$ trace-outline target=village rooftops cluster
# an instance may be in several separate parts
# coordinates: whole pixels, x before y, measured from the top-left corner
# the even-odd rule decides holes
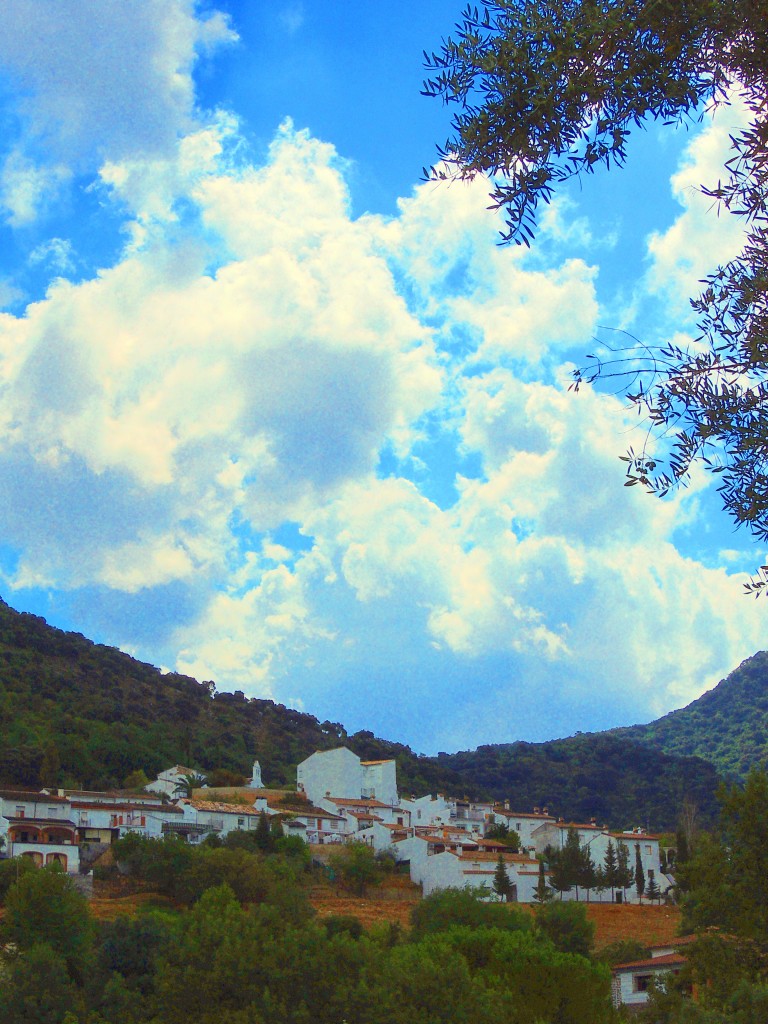
[[[508,804],[433,796],[399,798],[395,760],[364,761],[345,747],[314,753],[297,766],[297,792],[264,788],[259,763],[255,762],[250,786],[207,792],[203,787],[186,796],[190,781],[203,774],[179,764],[162,772],[143,794],[0,790],[0,831],[6,838],[6,854],[28,856],[41,865],[55,860],[69,872],[79,872],[82,858],[88,864],[94,852],[130,831],[156,838],[173,832],[191,843],[201,842],[207,834],[256,829],[261,814],[281,822],[284,832],[315,846],[360,841],[407,864],[413,881],[421,885],[425,895],[442,888],[486,888],[500,854],[509,874],[512,898],[531,903],[542,878],[541,861],[546,851],[563,849],[571,832],[576,831],[581,845],[588,848],[595,864],[604,863],[610,845],[627,847],[639,860],[646,878],[663,891],[672,881],[660,871],[658,838],[638,829],[618,833],[595,821],[573,823],[551,815],[547,807],[515,812]],[[487,833],[501,824],[519,836],[519,850],[512,853],[502,839]],[[602,901],[618,898],[615,891],[603,890],[592,895]],[[638,899],[631,891],[621,890],[621,899]]]

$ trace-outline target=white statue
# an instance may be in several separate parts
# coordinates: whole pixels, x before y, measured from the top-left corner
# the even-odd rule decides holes
[[[263,788],[263,784],[261,774],[261,770],[259,760],[254,760],[252,778],[250,784],[250,788],[259,789]]]

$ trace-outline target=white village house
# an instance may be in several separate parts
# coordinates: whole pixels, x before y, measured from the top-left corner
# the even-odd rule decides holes
[[[570,828],[576,828],[581,845],[589,847],[594,864],[603,864],[609,842],[627,847],[632,868],[639,855],[647,881],[654,880],[663,892],[672,880],[660,873],[658,837],[637,829],[617,834],[596,823],[574,824],[555,819],[546,808],[523,812],[487,802],[432,796],[399,800],[395,760],[364,761],[347,748],[315,752],[297,766],[297,793],[263,788],[259,761],[254,762],[250,786],[237,789],[237,800],[227,801],[226,792],[179,797],[179,782],[200,772],[178,765],[166,769],[141,793],[90,793],[79,791],[0,791],[0,833],[6,840],[5,854],[28,856],[39,866],[55,861],[71,874],[80,871],[80,849],[105,846],[129,831],[158,838],[171,833],[198,844],[207,834],[256,829],[261,812],[271,819],[278,815],[285,834],[298,836],[309,845],[362,841],[408,865],[411,878],[427,894],[447,887],[490,889],[500,852],[503,857],[517,901],[531,902],[540,877],[539,859],[548,847],[563,848]],[[502,823],[520,836],[520,853],[510,853],[503,843],[485,836],[491,825]],[[591,899],[638,899],[635,891],[615,893],[591,893]],[[561,895],[566,899],[578,898],[572,890]]]

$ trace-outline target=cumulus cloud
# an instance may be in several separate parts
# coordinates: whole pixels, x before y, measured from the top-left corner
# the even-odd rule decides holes
[[[309,709],[340,700],[329,716],[344,718],[345,687],[354,688],[362,714],[385,695],[392,709],[406,709],[425,735],[451,734],[457,743],[508,738],[498,712],[507,702],[529,717],[540,686],[586,702],[599,690],[607,701],[665,710],[726,670],[760,635],[762,617],[752,605],[729,609],[734,578],[683,557],[674,544],[674,529],[696,514],[692,493],[660,504],[624,487],[618,459],[629,424],[618,401],[591,391],[569,396],[560,385],[562,352],[587,338],[597,321],[596,268],[571,258],[535,266],[522,252],[495,248],[498,221],[484,209],[486,184],[421,185],[392,218],[352,217],[343,164],[333,148],[285,122],[260,166],[232,159],[239,137],[235,119],[222,115],[188,132],[169,154],[136,151],[103,164],[99,187],[128,216],[129,240],[121,260],[80,284],[59,280],[21,316],[0,315],[0,514],[5,542],[20,555],[7,580],[14,587],[88,588],[146,599],[171,585],[196,594],[194,615],[167,631],[162,661],[226,687],[285,700],[301,697]],[[450,478],[456,496],[438,505],[413,466]],[[55,240],[39,251],[40,259],[66,261],[70,252]],[[473,718],[465,721],[458,702],[470,688]],[[170,5],[175,17],[191,18],[190,5]]]
[[[651,291],[663,295],[674,304],[687,306],[688,297],[697,292],[700,281],[718,265],[726,263],[737,255],[743,245],[744,223],[740,218],[716,209],[713,201],[702,194],[700,186],[714,187],[723,176],[723,165],[730,155],[731,136],[746,124],[746,115],[743,103],[736,99],[732,105],[718,108],[709,124],[694,136],[687,148],[680,167],[671,180],[672,192],[684,211],[666,231],[653,233],[648,241],[650,265],[645,284]]]
[[[136,159],[151,161],[171,156],[180,138],[190,133],[202,118],[196,104],[192,71],[197,58],[237,39],[224,14],[215,10],[198,18],[195,0],[134,0],[129,4],[116,0],[5,0],[0,38],[0,66],[13,87],[17,101],[8,108],[16,124],[0,178],[0,203],[11,226],[18,228],[29,224],[52,208],[75,174],[93,174],[102,163]]]
[[[259,530],[300,514],[346,480],[371,472],[385,438],[420,416],[440,396],[441,376],[428,331],[409,314],[381,257],[348,219],[343,182],[332,166],[331,149],[285,130],[264,169],[241,176],[215,175],[196,191],[201,213],[215,235],[212,253],[193,239],[155,234],[113,268],[82,284],[54,283],[46,299],[30,307],[25,318],[5,317],[0,374],[12,397],[4,404],[6,492],[13,495],[20,460],[30,472],[122,480],[126,489],[155,504],[157,521],[144,520],[140,534],[149,556],[137,559],[138,530],[130,529],[119,549],[100,554],[94,537],[92,557],[69,562],[71,538],[59,549],[60,573],[72,583],[94,581],[134,588],[222,560],[228,540],[222,526],[235,509]],[[311,161],[315,174],[284,189],[284,168]],[[296,221],[279,231],[281,212],[270,199],[280,194]],[[190,533],[216,537],[192,560]],[[213,277],[205,272],[207,261],[222,250],[228,257]],[[86,525],[89,516],[76,500],[69,517]],[[130,561],[143,563],[144,569],[125,569]],[[51,559],[58,545],[50,537]]]
[[[69,162],[102,157],[121,159],[139,152],[169,154],[180,134],[188,131],[194,121],[195,101],[191,70],[198,53],[236,39],[224,15],[215,11],[205,19],[196,18],[194,0],[136,0],[129,5],[113,0],[6,0],[3,9],[4,32],[0,35],[0,62],[21,90],[20,113],[28,125],[28,132],[49,152]]]

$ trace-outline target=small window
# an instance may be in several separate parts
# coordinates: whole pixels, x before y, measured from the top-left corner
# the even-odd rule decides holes
[[[646,974],[644,975],[637,975],[633,976],[633,992],[647,992],[653,977],[653,974]]]
[[[55,818],[57,814],[57,810],[56,807],[48,807],[47,809],[48,817],[53,818]]]
[[[245,824],[245,819],[243,818],[238,818],[238,828],[243,828]]]
[[[16,805],[16,817],[21,818],[25,817],[25,808],[21,805]]]
[[[645,851],[647,855],[651,855],[652,853],[652,846],[650,845],[646,845],[645,847]]]
[[[515,826],[515,830],[519,833],[521,830],[521,823],[519,822],[517,822]]]

